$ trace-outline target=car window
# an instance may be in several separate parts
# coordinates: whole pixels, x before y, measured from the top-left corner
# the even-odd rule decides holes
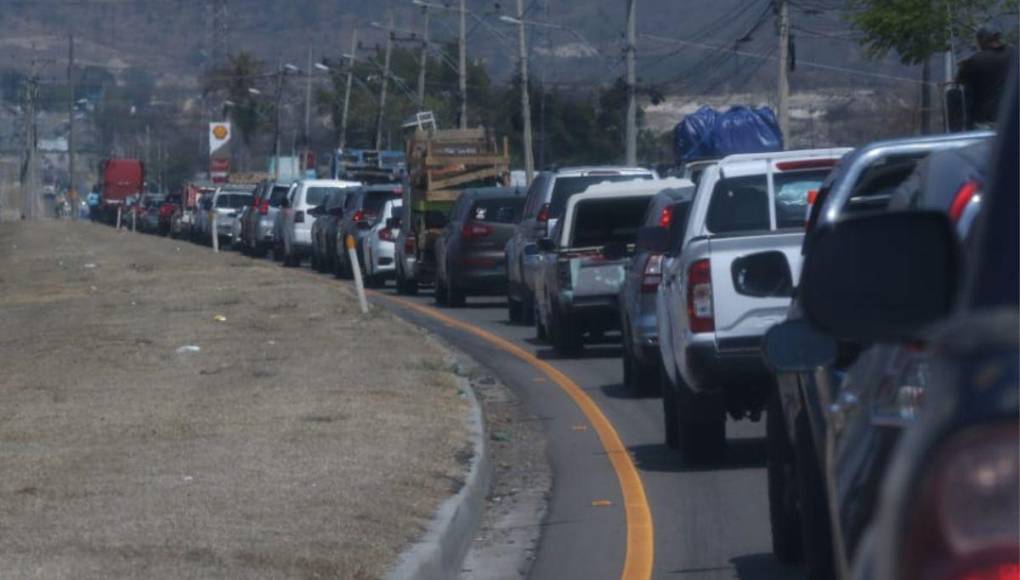
[[[770,230],[770,222],[767,180],[766,174],[726,178],[722,179],[716,183],[709,206],[706,225],[710,232],[721,234],[763,230]]]
[[[472,206],[468,216],[469,220],[474,221],[507,224],[513,224],[519,222],[523,213],[524,199],[519,197],[512,198],[501,198],[476,200]]]
[[[814,171],[782,172],[773,174],[773,186],[775,194],[775,204],[777,228],[804,228],[808,204],[808,192],[813,190],[817,191],[821,186],[829,172],[828,170],[812,170]]]
[[[370,191],[365,193],[362,203],[362,208],[365,213],[371,215],[379,215],[385,203],[400,196],[392,191]]]
[[[555,181],[549,210],[551,216],[558,217],[562,215],[569,197],[582,192],[592,185],[605,182],[620,182],[640,180],[652,180],[652,174],[629,174],[627,175],[597,175],[575,176],[558,176]]]
[[[252,196],[245,194],[222,194],[215,199],[216,208],[223,208],[238,209],[243,207],[250,203]]]
[[[524,213],[525,218],[532,218],[538,215],[540,207],[543,203],[542,198],[548,184],[548,174],[540,174],[532,183],[526,196],[527,198]]]
[[[691,201],[682,201],[673,205],[672,218],[670,224],[669,241],[670,255],[678,255],[681,251],[688,223],[689,214],[692,203]]]
[[[272,207],[279,207],[284,199],[286,198],[290,188],[286,186],[274,186],[269,199],[269,205]]]
[[[610,243],[634,243],[651,197],[628,197],[626,198],[596,199],[581,201],[575,207],[571,238],[571,247],[585,247],[600,246]]]
[[[341,192],[342,188],[333,187],[313,186],[307,188],[305,195],[305,204],[312,206],[317,206],[322,204],[326,200],[328,196],[336,192]]]

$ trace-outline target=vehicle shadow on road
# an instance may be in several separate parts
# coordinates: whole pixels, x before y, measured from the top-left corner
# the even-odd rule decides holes
[[[643,471],[685,473],[759,468],[765,468],[766,458],[764,438],[729,439],[726,455],[719,462],[693,465],[686,465],[678,451],[670,449],[663,443],[632,446],[628,448],[638,469]]]
[[[610,398],[616,399],[627,400],[656,399],[661,397],[659,394],[652,392],[637,392],[623,384],[613,384],[603,385],[597,388],[605,395]]]
[[[737,578],[742,580],[775,579],[782,579],[797,580],[805,578],[805,573],[801,567],[786,565],[780,562],[770,553],[758,553],[735,557],[730,560],[735,568]]]
[[[574,360],[597,359],[607,359],[620,358],[622,355],[622,349],[618,344],[617,346],[599,347],[585,347],[582,351],[575,355],[563,356],[558,355],[553,349],[548,347],[539,349],[536,353],[537,357],[542,360]],[[537,345],[544,345],[544,342],[533,339],[527,339],[526,342]]]

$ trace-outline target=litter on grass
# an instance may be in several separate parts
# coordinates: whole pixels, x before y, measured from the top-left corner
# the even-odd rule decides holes
[[[180,347],[175,351],[179,354],[194,353],[200,352],[201,348],[196,345],[185,345]]]

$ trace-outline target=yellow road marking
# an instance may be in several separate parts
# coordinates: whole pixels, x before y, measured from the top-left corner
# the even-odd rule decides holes
[[[372,294],[439,321],[447,326],[454,327],[479,337],[496,347],[515,356],[530,365],[540,370],[572,398],[594,428],[617,476],[620,485],[625,508],[627,531],[626,556],[620,580],[646,580],[651,578],[654,558],[654,532],[651,512],[641,479],[630,455],[615,429],[598,406],[581,388],[562,372],[514,343],[471,324],[455,319],[434,309],[397,297],[372,292]]]
[[[612,501],[605,499],[600,499],[594,500],[590,504],[594,507],[608,507],[612,506]]]

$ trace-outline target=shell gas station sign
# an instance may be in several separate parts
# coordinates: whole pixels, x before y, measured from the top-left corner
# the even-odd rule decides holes
[[[216,183],[223,183],[228,181],[230,173],[230,149],[229,145],[232,135],[232,130],[230,122],[212,122],[209,126],[210,162],[210,180]]]

